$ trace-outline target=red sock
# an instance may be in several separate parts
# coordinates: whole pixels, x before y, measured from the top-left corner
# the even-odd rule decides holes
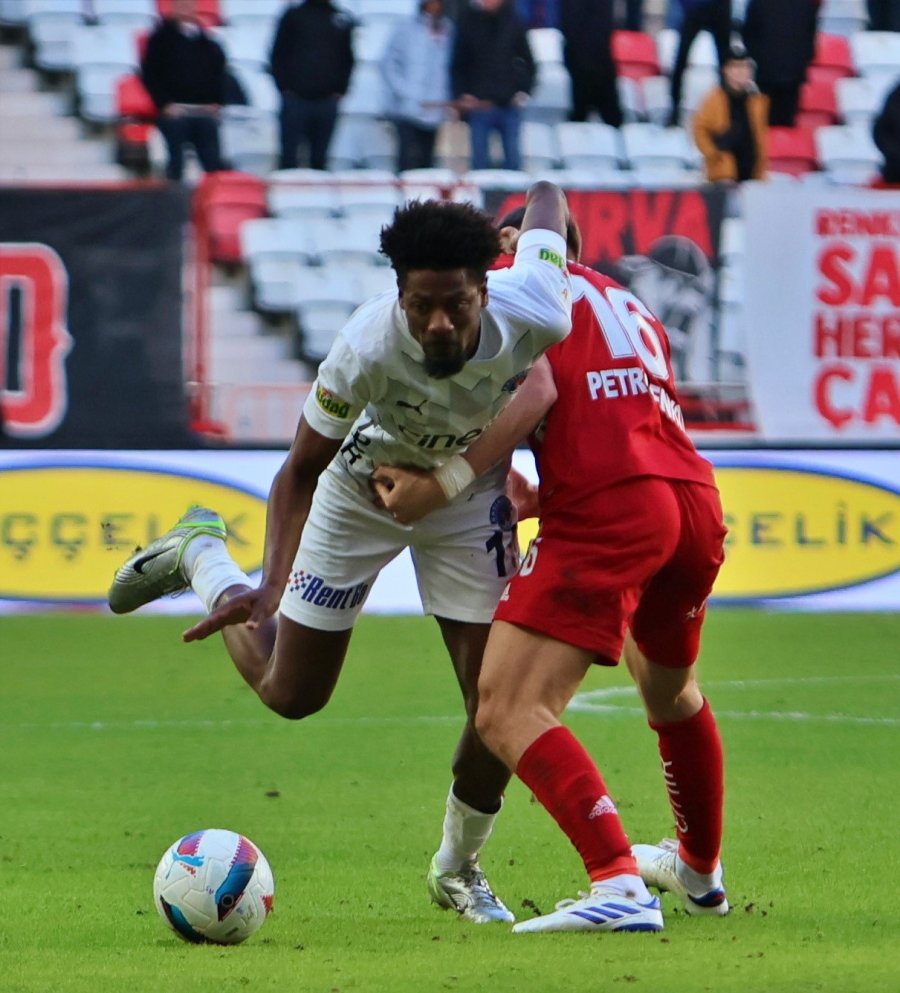
[[[708,701],[704,700],[702,708],[689,719],[675,723],[649,724],[658,734],[658,743],[669,800],[675,819],[680,855],[687,864],[698,872],[709,873],[715,869],[720,851],[723,817],[723,753],[717,726]]]
[[[638,875],[638,871],[617,812],[600,774],[590,756],[566,727],[558,726],[543,733],[524,751],[515,773],[531,790],[539,801],[554,818],[580,854],[591,880],[596,881],[625,873]]]

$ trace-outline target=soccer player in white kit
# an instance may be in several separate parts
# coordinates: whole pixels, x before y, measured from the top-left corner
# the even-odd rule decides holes
[[[504,492],[507,465],[476,480],[461,454],[506,403],[540,353],[567,334],[571,325],[571,295],[565,261],[566,201],[558,187],[543,181],[530,188],[515,263],[508,269],[486,273],[501,247],[491,218],[467,204],[413,201],[397,211],[392,224],[382,231],[381,248],[397,273],[398,292],[382,293],[359,308],[338,335],[305,404],[292,447],[269,492],[262,581],[256,588],[226,552],[224,523],[214,511],[195,507],[162,537],[134,555],[118,570],[108,596],[112,610],[124,614],[158,597],[191,586],[211,613],[183,634],[188,642],[222,631],[227,650],[240,674],[270,709],[293,720],[309,716],[326,706],[338,679],[356,619],[381,568],[407,547],[411,549],[424,609],[437,619],[463,694],[468,719],[455,753],[441,844],[428,871],[431,900],[473,922],[513,921],[513,915],[492,891],[479,865],[479,851],[491,832],[511,772],[483,746],[473,727],[481,659],[497,600],[518,563],[514,508]],[[465,498],[413,525],[402,525],[374,504],[370,477],[375,464],[410,465],[437,470],[451,491],[470,485]]]

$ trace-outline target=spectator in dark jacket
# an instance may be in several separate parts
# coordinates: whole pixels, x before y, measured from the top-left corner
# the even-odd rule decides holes
[[[183,176],[185,144],[192,145],[204,170],[211,173],[223,168],[220,152],[218,128],[218,112],[225,100],[228,81],[224,51],[205,30],[196,15],[196,0],[173,0],[171,16],[161,21],[149,37],[141,66],[142,80],[159,113],[157,125],[166,143],[168,155],[166,174],[169,179],[179,181]]]
[[[771,126],[794,127],[799,101],[800,90],[806,76],[807,69],[814,56],[819,0],[792,0],[788,4],[781,0],[750,0],[745,11],[743,38],[748,51],[757,64],[757,82],[761,91],[770,98],[769,121]]]
[[[271,72],[281,95],[281,139],[280,168],[295,168],[298,163],[298,150],[302,142],[308,146],[310,168],[323,170],[327,168],[327,156],[337,117],[340,99],[347,93],[354,63],[352,33],[355,22],[352,15],[328,0],[307,0],[288,8],[278,23],[270,57]]]
[[[890,91],[880,112],[873,123],[873,136],[875,143],[885,158],[881,170],[883,183],[891,185],[900,185],[900,83]]]
[[[458,108],[469,123],[472,151],[472,169],[489,168],[489,138],[493,131],[498,131],[502,140],[505,169],[519,169],[521,165],[519,141],[521,109],[533,87],[536,76],[535,65],[528,41],[525,26],[516,14],[509,0],[474,0],[460,16],[451,65],[451,86]]]
[[[679,41],[671,78],[671,99],[672,107],[669,124],[676,125],[680,123],[681,92],[683,76],[688,64],[688,59],[691,47],[698,34],[705,30],[712,34],[717,48],[719,67],[723,64],[728,53],[731,30],[731,0],[678,0],[683,11]]]
[[[618,128],[624,122],[617,87],[616,67],[611,52],[611,39],[613,28],[613,13],[611,4],[594,0],[561,0],[561,16],[560,27],[565,40],[564,61],[571,78],[572,98],[571,121],[586,121],[591,110],[596,109],[605,122]]]
[[[900,31],[900,0],[868,0],[869,30],[882,31]]]

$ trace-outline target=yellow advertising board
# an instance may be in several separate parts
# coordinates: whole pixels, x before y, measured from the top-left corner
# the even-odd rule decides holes
[[[144,546],[165,531],[192,503],[212,507],[222,515],[229,531],[229,549],[243,570],[249,573],[261,567],[266,500],[233,484],[183,474],[178,471],[82,465],[11,467],[0,473],[0,598],[52,601],[102,601],[116,568],[134,547]]]
[[[729,531],[726,543],[726,560],[715,585],[715,599],[744,600],[796,596],[851,587],[900,571],[900,495],[892,489],[831,472],[750,464],[714,467]],[[537,532],[537,520],[522,522],[518,535],[523,550]]]

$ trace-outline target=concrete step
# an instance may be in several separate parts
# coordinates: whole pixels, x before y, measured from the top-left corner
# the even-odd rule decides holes
[[[126,170],[114,163],[107,163],[76,167],[66,163],[48,163],[24,165],[20,163],[4,163],[0,158],[0,181],[9,184],[21,183],[26,185],[32,183],[67,185],[73,183],[88,183],[125,182],[134,179]]]
[[[11,142],[5,136],[0,144],[0,164],[7,166],[20,166],[26,169],[34,167],[39,169],[48,164],[67,170],[72,177],[90,178],[82,175],[90,167],[112,163],[113,150],[109,145],[66,141],[48,141],[41,144],[34,142]]]
[[[40,90],[40,78],[30,69],[19,67],[0,67],[0,92],[6,95],[36,92]]]
[[[36,91],[10,92],[0,88],[0,114],[3,118],[26,117],[42,117],[49,118],[65,116],[70,108],[71,101],[68,95],[61,93]]]
[[[6,115],[0,105],[0,144],[7,145],[14,143],[33,143],[80,142],[85,140],[82,127],[79,121],[73,117],[47,116]]]

